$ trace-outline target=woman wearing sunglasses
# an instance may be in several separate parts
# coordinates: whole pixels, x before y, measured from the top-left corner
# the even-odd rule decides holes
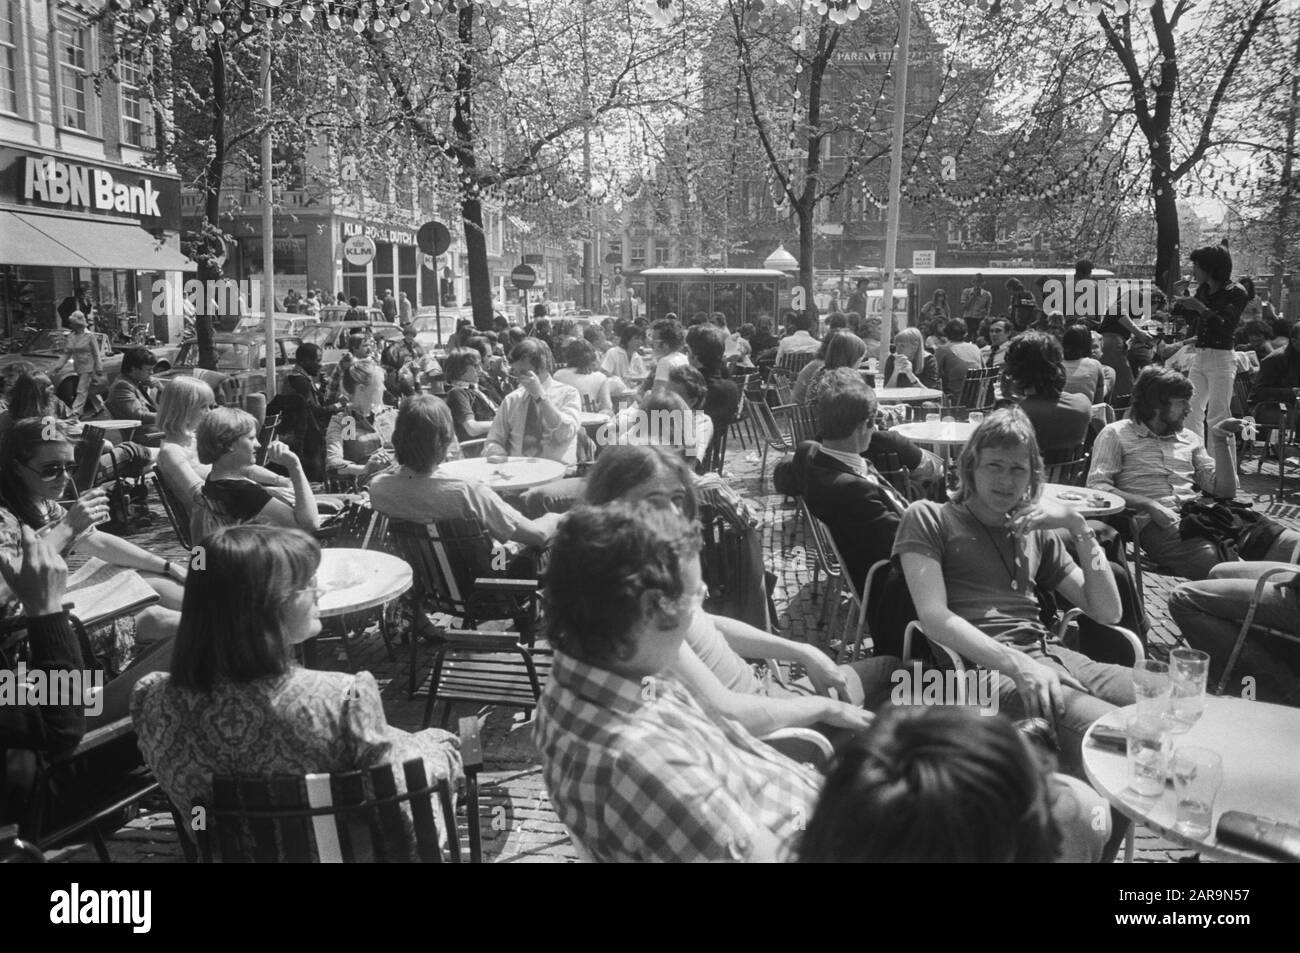
[[[106,494],[102,489],[89,489],[66,507],[61,503],[77,466],[72,445],[57,426],[51,426],[41,418],[31,418],[17,421],[0,444],[0,520],[27,525],[46,537],[57,552],[65,554],[75,549],[80,554],[97,557],[106,563],[138,571],[159,596],[160,606],[145,610],[136,620],[137,641],[153,641],[174,630],[182,599],[186,568],[147,551],[133,543],[96,529],[94,525],[108,519],[109,511]]]

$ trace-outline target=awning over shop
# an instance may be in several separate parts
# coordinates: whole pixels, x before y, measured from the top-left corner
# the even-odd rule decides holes
[[[143,229],[133,225],[10,212],[4,213],[7,219],[16,219],[23,230],[15,232],[17,239],[12,239],[7,221],[0,243],[0,263],[84,267],[141,271],[194,271],[198,266],[181,253],[160,242]],[[46,245],[62,249],[59,260],[38,256],[38,252],[20,248],[21,259],[7,257],[12,245],[23,245],[34,231]]]
[[[85,268],[94,267],[93,263],[29,224],[23,216],[15,213],[0,211],[0,264],[31,266]]]

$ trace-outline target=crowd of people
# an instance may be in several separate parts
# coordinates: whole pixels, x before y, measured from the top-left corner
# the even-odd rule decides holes
[[[1188,644],[1209,652],[1211,685],[1223,674],[1261,572],[1296,562],[1300,533],[1259,520],[1227,540],[1203,509],[1236,496],[1240,419],[1231,413],[1237,346],[1257,353],[1250,403],[1273,402],[1280,424],[1300,403],[1300,326],[1277,352],[1241,319],[1250,299],[1221,247],[1192,253],[1196,290],[1170,302],[1187,316],[1194,365],[1186,375],[1154,359],[1134,369],[1126,349],[1140,330],[1116,314],[1071,322],[1036,318],[1033,292],[1018,286],[1004,316],[977,279],[954,316],[942,294],[924,306],[922,327],[903,329],[874,381],[940,390],[954,413],[970,369],[998,367],[998,408],[986,408],[945,481],[939,458],[890,431],[865,369],[880,327],[859,313],[830,315],[825,324],[791,313],[779,339],[767,319],[737,329],[712,313],[586,325],[539,316],[526,328],[458,328],[430,383],[404,370],[422,357],[412,334],[380,353],[360,334],[327,381],[314,345],[300,347],[285,397],[300,418],[263,449],[256,416],[218,404],[202,379],[179,375],[155,393],[152,354],[131,352],[109,400],[141,423],[140,442],[94,448],[122,465],[156,469],[205,554],[201,572],[100,529],[108,510],[103,488],[69,486],[78,462],[47,378],[27,370],[8,382],[0,442],[0,557],[4,619],[26,626],[26,664],[51,669],[88,667],[64,607],[68,556],[92,556],[140,574],[158,598],[135,618],[136,659],[110,672],[99,721],[131,717],[139,743],[97,770],[123,770],[143,759],[180,811],[210,797],[212,776],[239,771],[329,772],[424,757],[433,776],[456,781],[462,768],[455,738],[434,729],[410,735],[388,725],[374,677],[304,669],[294,648],[320,634],[317,535],[338,502],[324,476],[394,522],[475,521],[508,556],[508,575],[542,575],[544,637],[555,657],[533,725],[550,800],[583,854],[598,860],[808,860],[1095,861],[1113,857],[1126,825],[1082,779],[1082,736],[1096,719],[1135,700],[1130,663],[1060,642],[1045,621],[1058,609],[1076,606],[1097,629],[1123,624],[1145,639],[1145,617],[1120,532],[1042,494],[1051,460],[1085,460],[1086,486],[1118,495],[1129,508],[1142,553],[1165,573],[1186,578],[1169,596],[1169,610]],[[840,666],[816,646],[775,635],[766,560],[755,511],[714,463],[743,397],[767,400],[756,371],[800,355],[788,381],[816,427],[776,480],[829,529],[848,581],[869,604],[876,654]],[[938,665],[948,650],[988,677],[1002,718],[966,706],[893,706],[902,627],[919,621]],[[0,710],[0,747],[33,760],[74,747],[89,723],[76,705]],[[512,496],[441,467],[467,453],[545,459],[564,465],[564,477]],[[1265,701],[1300,704],[1300,654],[1252,638],[1238,663]],[[764,739],[783,729],[813,727],[837,750],[824,773],[787,757]],[[1265,591],[1258,620],[1300,634],[1300,570]],[[23,818],[33,773],[7,768],[3,820]],[[723,593],[704,542],[721,533],[732,561]],[[795,665],[799,679],[772,681],[754,669],[755,658]],[[84,800],[85,779],[61,793],[55,817]],[[583,414],[607,420],[593,441]],[[677,424],[647,427],[652,414]]]

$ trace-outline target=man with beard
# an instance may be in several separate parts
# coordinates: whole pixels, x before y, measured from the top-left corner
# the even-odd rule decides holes
[[[1167,573],[1198,580],[1208,578],[1211,569],[1221,561],[1217,545],[1205,538],[1181,539],[1179,509],[1186,500],[1198,498],[1203,491],[1221,499],[1233,499],[1237,489],[1234,439],[1243,422],[1229,418],[1209,431],[1210,452],[1195,433],[1184,427],[1191,409],[1192,383],[1178,372],[1162,367],[1148,366],[1135,383],[1129,417],[1103,428],[1094,445],[1087,486],[1120,495],[1137,514],[1141,548]],[[1273,543],[1265,559],[1287,560],[1300,538],[1300,533],[1285,530]]]

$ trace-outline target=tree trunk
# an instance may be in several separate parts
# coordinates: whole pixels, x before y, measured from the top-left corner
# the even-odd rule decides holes
[[[800,207],[797,210],[799,221],[799,280],[806,293],[804,314],[810,321],[809,330],[814,336],[818,336],[818,311],[814,298],[815,287],[814,256],[815,231],[811,203],[800,203],[807,204],[808,208]]]
[[[491,330],[493,325],[491,281],[478,180],[477,160],[472,122],[473,113],[472,90],[474,79],[472,63],[474,18],[477,14],[474,4],[467,4],[458,12],[458,37],[461,55],[456,78],[457,93],[453,118],[453,128],[456,141],[454,152],[460,166],[462,195],[461,206],[462,222],[466,245],[471,302],[475,327],[480,330]]]
[[[1276,226],[1273,243],[1273,255],[1275,262],[1275,273],[1270,284],[1270,295],[1279,316],[1284,316],[1283,283],[1289,261],[1289,247],[1291,239],[1291,215],[1294,202],[1293,190],[1295,186],[1292,157],[1295,153],[1297,132],[1297,119],[1300,112],[1300,36],[1296,40],[1286,131],[1286,146],[1283,155],[1279,183],[1280,193]]]
[[[204,179],[204,212],[197,274],[205,290],[195,318],[195,328],[199,352],[199,367],[214,370],[218,364],[214,343],[213,315],[207,304],[214,298],[205,291],[224,275],[210,234],[219,231],[221,189],[223,184],[226,141],[226,115],[228,95],[224,49],[220,38],[215,36],[209,42],[208,51],[211,67],[212,91],[212,135],[214,147],[207,164]],[[226,295],[216,296],[218,301],[225,301]]]
[[[1152,182],[1156,227],[1156,249],[1155,284],[1167,293],[1171,293],[1174,282],[1180,277],[1180,232],[1177,207],[1176,193],[1163,171],[1170,168],[1170,158],[1167,151],[1155,150],[1153,154],[1151,184]]]

